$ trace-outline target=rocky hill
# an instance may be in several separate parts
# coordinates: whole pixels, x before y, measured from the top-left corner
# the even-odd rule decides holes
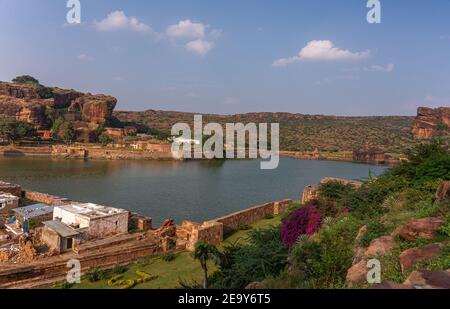
[[[355,149],[378,147],[394,153],[401,153],[405,149],[416,143],[411,133],[411,126],[415,117],[402,116],[352,117],[296,114],[286,113],[252,113],[232,115],[223,115],[207,114],[203,115],[203,122],[216,122],[221,124],[243,122],[267,123],[276,122],[280,124],[280,146],[282,150],[291,151],[313,151],[317,149],[324,152],[351,151]],[[194,113],[149,110],[142,112],[127,112],[119,111],[113,113],[120,121],[142,127],[150,127],[168,134],[173,124],[180,122],[192,124]]]
[[[417,116],[413,124],[412,129],[412,133],[416,139],[428,139],[439,136],[444,136],[450,134],[450,107],[442,107],[434,109],[425,107],[419,107],[418,109]]]

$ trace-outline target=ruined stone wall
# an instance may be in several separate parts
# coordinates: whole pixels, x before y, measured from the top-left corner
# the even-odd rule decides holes
[[[0,192],[8,193],[14,195],[18,197],[22,197],[22,189],[20,185],[13,184],[6,182],[0,181]]]
[[[31,191],[24,191],[23,195],[26,199],[37,202],[37,203],[41,203],[54,206],[64,205],[69,203],[71,202],[69,199],[44,193],[37,192]]]
[[[9,146],[0,146],[0,155],[5,156],[50,156],[52,151],[51,147],[47,146],[32,147],[18,146],[11,146],[7,145]]]
[[[95,268],[105,268],[112,267],[123,264],[128,264],[132,261],[145,257],[155,255],[161,252],[161,248],[155,243],[142,242],[133,246],[117,250],[101,251],[97,253],[92,253],[86,254],[61,256],[57,262],[42,263],[31,265],[24,265],[19,267],[9,268],[5,267],[0,269],[0,288],[16,286],[14,282],[25,280],[28,285],[33,280],[37,281],[35,286],[39,286],[39,282],[49,278],[67,275],[67,261],[72,258],[76,258],[81,262],[82,272],[85,273],[90,269]]]
[[[293,202],[290,198],[285,200],[269,203],[257,206],[237,212],[231,214],[226,216],[209,221],[207,221],[200,225],[200,224],[188,221],[184,221],[180,226],[177,226],[176,233],[177,237],[185,241],[186,243],[186,249],[191,251],[194,250],[195,243],[200,240],[213,244],[218,244],[223,241],[225,234],[235,231],[242,225],[249,225],[257,221],[261,220],[270,215],[276,215],[280,214],[288,208]]]

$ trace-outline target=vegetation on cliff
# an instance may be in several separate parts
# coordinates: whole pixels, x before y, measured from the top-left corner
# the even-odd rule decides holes
[[[309,202],[305,205],[292,205],[280,226],[266,230],[255,230],[250,234],[249,241],[243,244],[225,246],[223,261],[219,266],[217,272],[211,275],[209,281],[212,286],[218,288],[243,288],[255,281],[258,288],[341,288],[355,286],[366,287],[364,271],[356,279],[353,270],[362,264],[364,269],[366,260],[371,256],[381,259],[382,281],[390,281],[400,284],[415,270],[450,270],[450,240],[449,236],[450,216],[449,188],[438,190],[443,182],[450,180],[450,152],[437,141],[427,144],[421,144],[408,151],[408,161],[390,169],[380,177],[366,181],[360,188],[333,182],[322,184],[320,190],[320,200]],[[407,233],[408,225],[417,225],[414,220],[422,220],[426,222],[438,222],[434,230],[415,232],[413,239],[408,238]],[[414,257],[413,262],[406,260],[408,250],[414,248],[413,252],[425,251],[424,256],[430,258]],[[434,243],[438,243],[439,253],[430,257],[428,252]],[[418,228],[424,228],[424,223],[420,223]]]

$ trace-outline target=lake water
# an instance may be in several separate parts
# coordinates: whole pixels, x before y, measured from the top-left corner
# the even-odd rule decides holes
[[[260,170],[258,160],[169,162],[151,161],[95,161],[71,160],[29,157],[0,157],[0,180],[21,184],[26,189],[53,194],[84,202],[90,202],[122,208],[142,213],[153,217],[156,226],[167,218],[172,218],[179,222],[186,219],[199,222],[211,219],[256,205],[286,198],[299,199],[304,186],[316,183],[322,178],[327,176],[354,179],[367,178],[370,171],[375,174],[382,173],[385,168],[380,166],[327,161],[305,161],[281,157],[279,167],[274,170]]]

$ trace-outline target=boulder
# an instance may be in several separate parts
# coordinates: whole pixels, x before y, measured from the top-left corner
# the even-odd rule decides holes
[[[383,282],[378,284],[375,284],[373,288],[376,289],[412,289],[413,287],[409,285],[404,284],[400,284],[388,281],[387,282]]]
[[[438,256],[441,254],[442,244],[437,243],[433,244],[430,244],[422,247],[409,249],[401,253],[399,258],[402,272],[409,270],[415,265],[420,262],[426,261]]]
[[[450,198],[450,181],[444,181],[439,187],[437,190],[435,197],[436,202],[442,202],[445,200],[449,200]]]
[[[367,264],[367,260],[363,259],[348,269],[346,277],[346,281],[348,286],[350,287],[367,282],[367,271],[368,273]]]
[[[405,280],[404,284],[415,288],[428,289],[450,289],[450,271],[437,271],[421,270],[412,272],[410,276]]]
[[[429,217],[427,218],[415,219],[410,222],[401,228],[399,232],[399,236],[404,239],[410,241],[414,241],[420,238],[427,239],[432,239],[436,233],[445,222],[445,219],[440,217]]]
[[[380,255],[384,255],[390,252],[395,246],[395,241],[393,237],[391,236],[383,236],[374,240],[373,240],[365,252],[364,255],[365,258],[375,257]]]

